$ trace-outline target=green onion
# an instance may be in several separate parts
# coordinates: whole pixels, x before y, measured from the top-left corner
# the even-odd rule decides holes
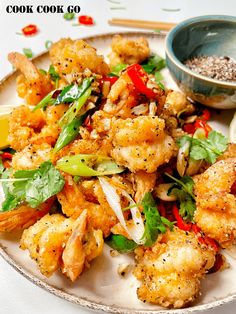
[[[79,118],[76,118],[73,120],[68,124],[64,126],[59,136],[55,145],[54,150],[55,154],[57,152],[65,146],[69,144],[71,142],[78,136],[80,127],[82,124],[84,120],[84,116],[80,116]]]
[[[47,40],[45,43],[45,47],[48,51],[53,43],[51,40]]]
[[[67,12],[63,15],[63,17],[64,19],[70,21],[68,20],[73,20],[75,17],[75,13],[71,12],[73,13]]]
[[[29,48],[23,48],[23,52],[26,57],[28,58],[32,58],[33,57],[33,53],[31,49]]]
[[[124,168],[118,166],[111,158],[98,155],[88,154],[79,154],[74,156],[68,156],[64,157],[57,162],[57,168],[61,170],[74,176],[85,176],[83,177],[98,176],[109,175],[123,172]]]

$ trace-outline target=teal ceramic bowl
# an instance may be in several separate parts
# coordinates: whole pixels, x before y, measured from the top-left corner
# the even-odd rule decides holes
[[[209,55],[228,56],[236,60],[236,17],[232,16],[227,16],[210,15],[206,16],[201,16],[189,19],[179,23],[176,27],[171,30],[166,39],[166,63],[173,78],[181,90],[187,94],[191,99],[211,107],[222,109],[236,108],[236,82],[229,82],[212,79],[194,72],[184,65],[184,61],[196,56]]]

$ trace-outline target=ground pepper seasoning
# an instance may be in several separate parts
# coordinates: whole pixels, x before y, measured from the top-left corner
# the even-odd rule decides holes
[[[233,59],[227,56],[218,56],[215,55],[211,56],[198,56],[191,59],[185,61],[184,63],[188,68],[197,73],[205,76],[211,78],[223,81],[227,81],[236,82],[236,61]]]

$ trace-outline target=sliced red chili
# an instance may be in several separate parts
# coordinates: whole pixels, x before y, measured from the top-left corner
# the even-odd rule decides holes
[[[94,21],[92,17],[87,15],[82,15],[78,17],[78,21],[80,24],[87,25],[94,25]]]
[[[159,211],[161,216],[166,217],[166,211],[165,207],[163,203],[161,203],[158,205],[158,209]]]
[[[0,156],[4,159],[6,159],[11,160],[13,156],[11,153],[7,152],[3,152]]]
[[[194,123],[186,123],[188,124],[184,124],[183,129],[183,130],[189,134],[194,134],[195,130],[195,126]]]
[[[85,120],[84,123],[84,124],[89,131],[92,131],[93,129],[91,123],[91,119],[90,115],[88,115]]]
[[[236,181],[235,181],[231,188],[231,192],[232,194],[236,195]]]
[[[22,29],[23,34],[26,36],[30,36],[35,34],[39,31],[38,30],[37,26],[33,24],[30,24],[26,26]]]
[[[222,255],[223,254],[219,254],[219,253],[215,255],[215,262],[212,268],[208,270],[208,273],[214,273],[220,270],[224,265],[224,259]]]
[[[184,131],[190,134],[194,134],[194,133],[198,128],[202,128],[205,132],[206,137],[208,137],[209,132],[213,129],[207,124],[205,120],[199,119],[198,119],[194,122],[196,123],[189,123],[184,125],[183,128]]]
[[[195,130],[198,128],[203,128],[205,132],[207,138],[209,133],[212,129],[206,122],[206,121],[198,119],[197,121],[196,119],[194,126],[195,124]]]
[[[139,64],[133,64],[127,68],[127,72],[134,85],[138,92],[145,95],[149,98],[154,98],[156,97],[156,93],[151,89],[146,86],[146,81],[147,83],[148,78],[147,74]]]
[[[196,224],[192,224],[192,231],[197,235],[198,239],[198,240],[201,244],[206,245],[211,247],[216,251],[220,250],[219,249],[219,246],[215,240],[207,236],[202,236],[201,234],[201,230]]]
[[[176,205],[174,205],[172,210],[173,212],[173,214],[177,222],[177,227],[182,230],[186,231],[190,231],[192,226],[192,224],[190,223],[186,223],[181,216],[180,217],[179,211]]]
[[[206,245],[207,245],[213,248],[213,250],[217,251],[219,250],[219,246],[215,240],[207,236],[204,237],[204,238]]]
[[[209,121],[211,116],[210,111],[208,109],[204,109],[200,117],[202,120]]]

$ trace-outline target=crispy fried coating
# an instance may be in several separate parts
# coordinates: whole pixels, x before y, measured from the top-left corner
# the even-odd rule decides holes
[[[109,235],[111,227],[116,224],[117,220],[116,216],[108,204],[100,186],[97,180],[96,181],[91,188],[94,196],[94,202],[87,201],[84,194],[81,192],[85,190],[74,182],[71,176],[67,175],[65,177],[66,182],[64,187],[62,191],[57,194],[58,199],[62,206],[63,213],[70,217],[78,217],[85,208],[88,212],[88,217],[89,223],[94,229],[98,229],[102,230],[105,237]]]
[[[60,76],[65,77],[68,75],[76,77],[78,73],[82,73],[85,69],[89,69],[91,72],[103,75],[106,75],[109,71],[109,67],[104,60],[103,56],[98,55],[95,48],[91,47],[89,44],[82,40],[74,40],[67,38],[66,40],[65,38],[60,40],[52,45],[49,52],[51,60],[56,69]]]
[[[150,49],[148,43],[148,42],[145,38],[141,37],[135,40],[133,40],[123,37],[120,35],[115,35],[113,37],[111,46],[112,50],[108,57],[109,57],[111,66],[114,66],[121,63],[125,64],[129,64],[140,63],[147,59],[150,53]]]
[[[42,163],[49,160],[50,159],[51,151],[51,147],[48,143],[43,143],[39,145],[34,144],[30,144],[23,149],[22,151],[16,152],[13,156],[12,161],[12,165],[13,169],[18,170],[26,170],[35,169],[39,167]]]
[[[169,161],[174,154],[175,150],[175,144],[172,138],[164,133],[165,121],[155,116],[141,116],[134,119],[125,119],[127,120],[117,119],[113,124],[112,129],[114,150],[112,150],[111,155],[118,164],[128,167],[133,172],[143,170],[149,173],[155,172],[159,166]]]
[[[28,249],[30,253],[31,258],[36,261],[42,274],[49,276],[58,269],[61,268],[63,273],[72,281],[76,280],[85,268],[89,268],[89,262],[101,254],[104,242],[101,231],[89,228],[88,223],[86,210],[85,209],[77,219],[67,218],[59,214],[47,215],[40,220],[34,225],[23,232],[20,245],[23,250]]]
[[[1,212],[0,215],[0,232],[13,232],[18,230],[27,228],[32,225],[39,219],[48,213],[51,207],[53,200],[53,198],[48,200],[42,204],[37,208],[32,208],[26,205],[22,205],[19,207],[13,210],[5,212]]]
[[[9,121],[9,132],[8,139],[9,143],[14,150],[20,151],[30,144],[34,144],[38,145],[44,143],[51,145],[55,144],[58,137],[61,129],[58,125],[58,121],[67,109],[69,107],[65,105],[52,106],[47,108],[45,112],[37,110],[33,113],[28,106],[24,105],[18,107],[13,110],[10,116]]]
[[[231,188],[236,180],[236,158],[231,158],[223,160],[217,162],[210,167],[203,173],[195,178],[195,190],[197,210],[195,212],[194,219],[199,227],[203,230],[206,235],[214,239],[220,243],[222,247],[229,247],[236,242],[236,199],[235,195],[231,194]]]
[[[27,103],[31,105],[35,105],[46,95],[53,89],[53,85],[51,81],[49,76],[41,74],[33,63],[25,56],[17,52],[13,52],[8,55],[8,59],[14,67],[20,71],[23,74],[17,77],[17,91],[19,96],[25,99]]]
[[[200,281],[208,270],[214,265],[215,257],[215,252],[209,248],[203,247],[199,244],[195,235],[191,233],[186,233],[176,227],[173,232],[169,231],[163,235],[161,240],[154,245],[151,249],[139,248],[135,250],[137,264],[133,274],[141,281],[141,285],[137,291],[138,298],[143,301],[148,302],[166,307],[180,308],[185,306],[194,301],[199,294],[200,285]]]

